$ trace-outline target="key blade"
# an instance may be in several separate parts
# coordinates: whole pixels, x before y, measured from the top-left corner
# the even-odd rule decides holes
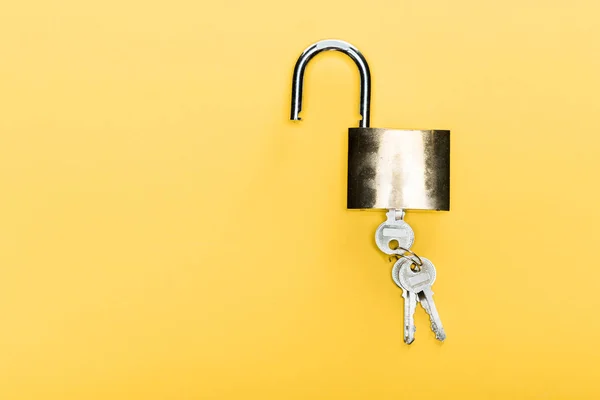
[[[430,318],[431,328],[435,335],[437,340],[442,341],[446,340],[446,335],[433,298],[433,293],[431,287],[427,287],[422,291],[418,293],[419,300],[422,306],[429,316]]]
[[[413,292],[410,292],[410,325],[409,338],[410,340],[408,344],[412,343],[415,339],[415,335],[416,329],[414,317],[416,311],[417,303],[417,294]]]
[[[417,297],[415,293],[403,290],[404,305],[404,342],[407,344],[411,344],[414,340],[414,336],[416,328],[414,322],[414,315],[416,308]]]

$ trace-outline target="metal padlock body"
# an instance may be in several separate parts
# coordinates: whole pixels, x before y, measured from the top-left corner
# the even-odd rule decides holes
[[[375,128],[348,128],[348,172],[347,209],[400,209],[449,210],[450,200],[450,130],[402,130]]]

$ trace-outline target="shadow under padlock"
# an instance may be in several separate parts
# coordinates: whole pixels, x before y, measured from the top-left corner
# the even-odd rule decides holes
[[[296,63],[293,74],[291,110],[291,120],[300,120],[299,114],[301,110],[304,72],[309,61],[322,51],[339,51],[347,55],[355,62],[360,74],[360,97],[359,110],[362,117],[357,128],[348,128],[348,164],[347,209],[387,209],[387,219],[377,229],[375,238],[378,248],[385,253],[398,258],[392,272],[394,281],[403,289],[405,300],[405,343],[411,343],[414,338],[414,325],[411,321],[417,300],[430,315],[432,328],[438,339],[443,340],[445,335],[434,304],[430,288],[435,279],[435,268],[430,261],[417,255],[410,249],[414,241],[414,231],[404,220],[405,210],[450,210],[450,130],[402,130],[370,127],[370,112],[371,78],[368,63],[360,51],[349,43],[339,40],[322,40],[308,47],[300,56]],[[421,282],[418,287],[411,284],[409,289],[397,276],[401,265],[416,275],[410,282]],[[414,296],[405,295],[411,292]]]

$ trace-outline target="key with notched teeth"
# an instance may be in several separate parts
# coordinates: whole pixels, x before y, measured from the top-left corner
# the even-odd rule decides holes
[[[398,269],[398,282],[403,289],[409,292],[415,293],[418,300],[429,315],[431,324],[431,328],[435,335],[437,340],[443,341],[447,338],[433,298],[432,286],[436,278],[436,271],[434,266],[429,259],[421,257],[422,266],[415,265],[414,261],[409,259],[403,258],[398,261],[394,267]]]
[[[394,281],[403,291],[404,307],[404,318],[403,322],[404,340],[405,344],[410,344],[414,341],[416,329],[414,319],[418,297],[417,293],[404,289],[399,280],[399,270],[402,264],[402,261],[407,261],[404,259],[399,259],[394,265],[392,271],[392,277]]]

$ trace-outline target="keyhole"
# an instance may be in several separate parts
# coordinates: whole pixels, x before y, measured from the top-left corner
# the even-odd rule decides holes
[[[395,250],[399,248],[399,244],[398,240],[394,240],[396,239],[392,240],[388,243],[390,249]]]

